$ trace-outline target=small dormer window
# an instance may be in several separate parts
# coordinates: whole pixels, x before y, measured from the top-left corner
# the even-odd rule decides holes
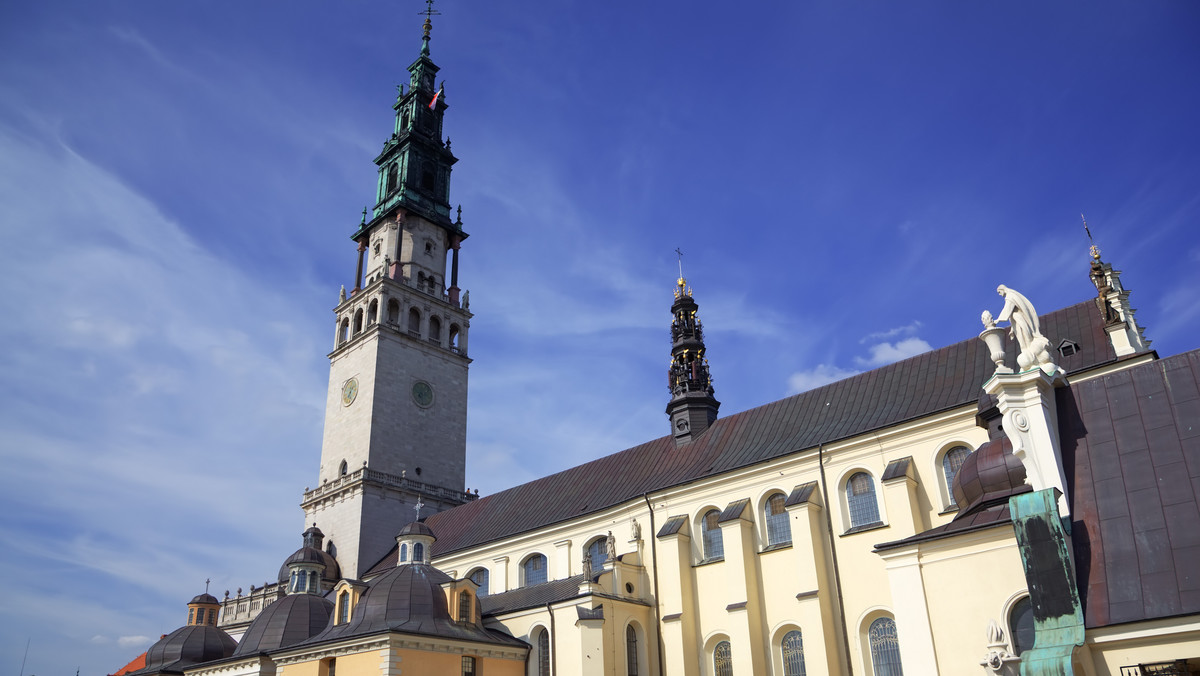
[[[1064,339],[1058,345],[1057,350],[1062,357],[1068,357],[1076,354],[1079,350],[1078,344],[1068,339]]]

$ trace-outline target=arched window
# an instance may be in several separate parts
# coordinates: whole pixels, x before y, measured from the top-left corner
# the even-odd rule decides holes
[[[489,577],[489,571],[485,568],[478,568],[471,572],[467,577],[478,586],[476,594],[481,597],[487,595],[488,591]]]
[[[368,325],[376,323],[378,315],[378,304],[377,300],[372,300],[368,307],[367,320]]]
[[[714,648],[713,656],[714,676],[733,676],[733,670],[731,650],[731,645],[729,641],[720,641]]]
[[[196,608],[196,624],[205,624],[205,608]]]
[[[537,655],[536,654],[537,676],[550,676],[550,648],[548,632],[543,628],[538,627],[535,631],[536,635],[533,642],[536,647]]]
[[[458,615],[458,620],[461,622],[468,623],[472,621],[471,614],[471,607],[472,605],[470,592],[464,591],[459,594]]]
[[[315,593],[319,590],[318,587],[319,582],[317,573],[314,571],[308,571],[308,583],[307,590],[310,592]]]
[[[353,334],[357,336],[362,331],[363,327],[363,312],[361,308],[355,312],[354,319]]]
[[[639,671],[638,668],[639,662],[637,632],[632,624],[627,626],[626,635],[627,667],[627,672],[628,676],[638,676]]]
[[[781,641],[782,659],[784,676],[806,676],[802,637],[801,631],[793,630],[786,633]]]
[[[413,546],[413,563],[422,563],[425,561],[424,550],[424,545],[421,543],[415,543]]]
[[[474,657],[470,656],[463,656],[462,661],[462,672],[463,676],[476,676],[476,662]]]
[[[594,571],[599,571],[602,565],[607,560],[608,555],[605,537],[601,536],[592,541],[589,545],[587,550],[591,558],[591,562]]]
[[[195,609],[191,608],[189,608],[188,620],[188,624],[190,625],[194,623],[194,615]]]
[[[347,475],[348,471],[348,464],[346,460],[343,460],[340,465],[339,470],[339,476],[343,476]]]
[[[891,618],[882,617],[873,621],[869,628],[868,635],[874,676],[902,676],[901,661],[895,622]]]
[[[399,560],[402,564],[408,561],[408,547],[407,543],[405,543],[400,545],[399,556]]]
[[[435,190],[435,173],[432,163],[428,162],[423,162],[421,169],[421,186],[422,188],[431,192]]]
[[[339,596],[338,605],[338,617],[337,624],[344,624],[350,619],[350,596],[348,591],[342,591]]]
[[[460,329],[457,324],[451,324],[449,331],[449,347],[453,350],[457,350],[458,346]]]
[[[400,305],[395,299],[389,299],[387,306],[387,321],[393,324],[397,323],[399,320]]]
[[[420,325],[421,321],[420,312],[415,308],[410,308],[408,319],[408,330],[410,334],[419,335],[420,331]]]
[[[342,321],[338,334],[338,343],[339,345],[347,341],[350,336],[350,328],[349,319],[347,318]]]
[[[791,535],[785,505],[785,496],[781,493],[776,493],[769,498],[764,506],[764,512],[768,545],[791,544]]]
[[[431,317],[429,324],[429,341],[440,343],[441,337],[441,321],[436,317]]]
[[[1026,596],[1015,603],[1010,610],[1008,617],[1008,622],[1012,644],[1013,654],[1018,656],[1033,647],[1035,637],[1033,612],[1030,597]]]
[[[543,583],[547,581],[547,560],[545,556],[540,554],[535,554],[526,559],[522,564],[522,570],[523,586],[530,586]]]
[[[864,472],[859,472],[850,477],[846,484],[846,499],[851,528],[881,524],[872,476]]]
[[[723,559],[723,540],[719,524],[720,510],[713,509],[707,512],[702,519],[702,536],[704,561]]]
[[[957,446],[946,451],[942,458],[942,467],[945,479],[945,483],[947,495],[947,504],[950,508],[956,506],[956,501],[954,497],[953,488],[954,480],[963,462],[970,453],[970,450],[964,446]]]
[[[388,195],[397,188],[398,180],[398,165],[394,163],[389,167],[387,174],[387,184],[386,191]]]

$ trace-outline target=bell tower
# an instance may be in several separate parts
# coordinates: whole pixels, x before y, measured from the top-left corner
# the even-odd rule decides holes
[[[316,487],[306,489],[301,502],[307,523],[318,523],[327,537],[326,551],[335,555],[344,576],[357,579],[389,551],[400,528],[411,519],[412,505],[420,501],[437,512],[473,499],[464,489],[468,365],[467,340],[471,315],[466,297],[458,288],[458,257],[465,238],[460,213],[451,221],[449,186],[451,167],[457,161],[441,131],[446,105],[444,86],[433,89],[438,68],[430,58],[431,16],[438,14],[430,7],[426,11],[420,55],[409,67],[409,86],[398,85],[393,130],[374,161],[378,168],[376,203],[351,234],[357,257],[351,291],[342,288],[337,307],[320,467]]]
[[[671,327],[672,342],[669,387],[672,396],[666,408],[671,424],[672,435],[677,445],[688,443],[705,431],[717,418],[720,402],[716,400],[704,344],[702,324],[697,316],[698,307],[684,278],[681,268],[675,291],[675,298],[671,309],[673,316]]]

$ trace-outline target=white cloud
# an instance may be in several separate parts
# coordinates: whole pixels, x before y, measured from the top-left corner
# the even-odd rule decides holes
[[[929,351],[933,348],[925,340],[915,337],[911,337],[893,343],[883,342],[870,346],[869,350],[870,354],[867,358],[856,357],[855,361],[858,365],[866,367],[876,367],[902,360]]]
[[[150,637],[138,635],[131,636],[122,636],[117,639],[117,644],[123,648],[139,648],[148,646],[152,640]]]
[[[873,341],[891,338],[902,335],[909,336],[913,335],[922,327],[922,323],[918,319],[906,325],[896,327],[883,331],[870,334],[860,340],[860,343],[864,344]]]
[[[820,364],[812,369],[795,373],[788,377],[788,394],[795,394],[813,389],[857,374],[862,371],[845,369],[828,364]]]

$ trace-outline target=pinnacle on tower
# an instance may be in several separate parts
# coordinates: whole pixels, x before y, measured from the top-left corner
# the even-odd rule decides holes
[[[672,397],[665,409],[671,421],[672,434],[677,444],[687,443],[701,434],[716,420],[720,404],[715,398],[713,385],[706,356],[702,325],[697,316],[698,306],[680,268],[680,276],[677,281],[672,308],[673,320],[671,326],[672,343],[668,385]]]

